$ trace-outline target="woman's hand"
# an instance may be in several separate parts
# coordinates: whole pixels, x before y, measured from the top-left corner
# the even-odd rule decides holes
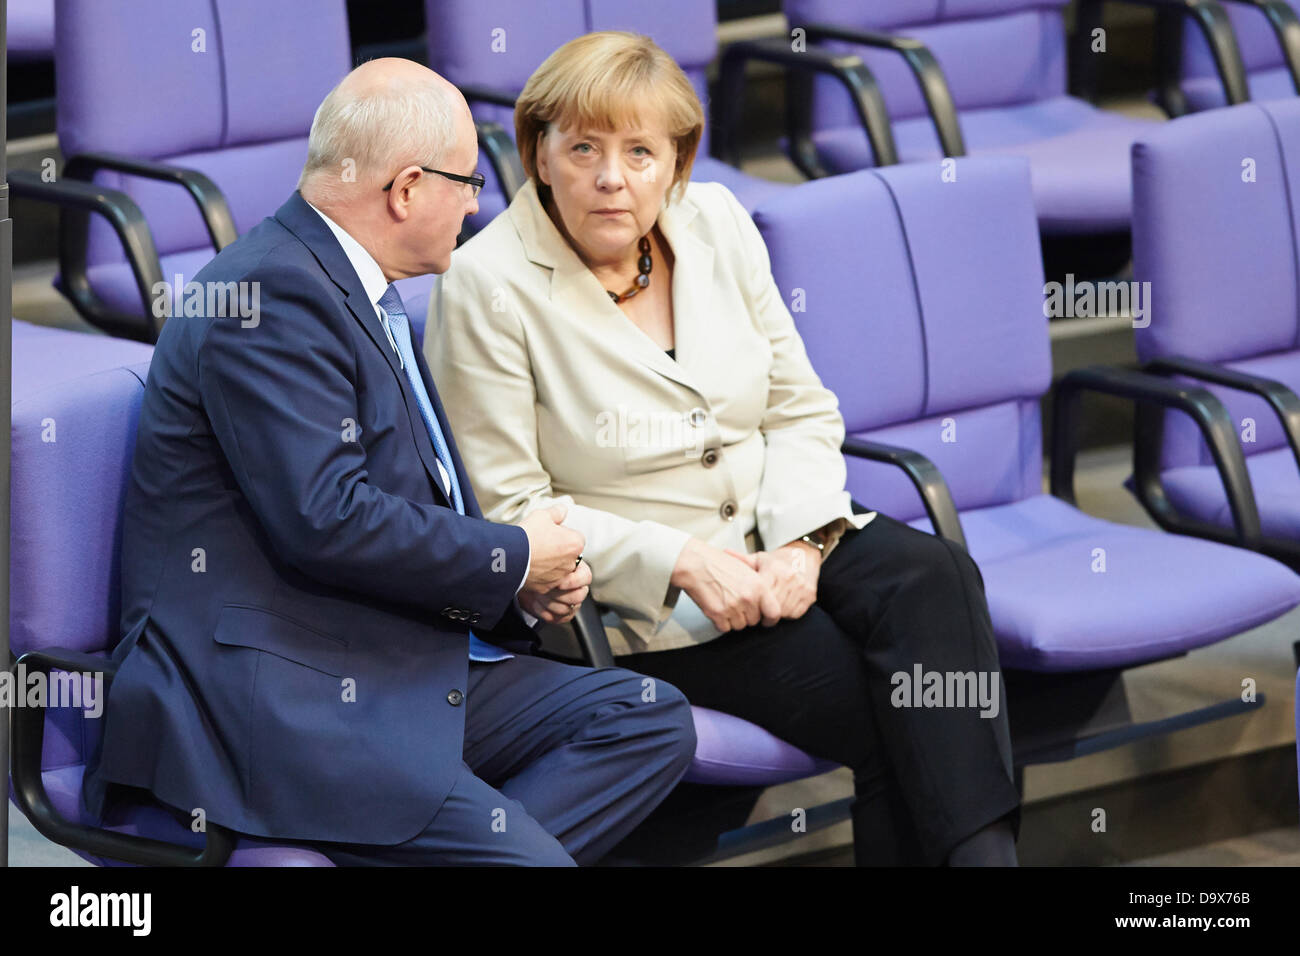
[[[816,548],[803,542],[793,542],[772,551],[743,554],[728,549],[728,553],[749,564],[758,574],[767,593],[771,595],[777,608],[776,614],[769,614],[765,609],[762,624],[770,627],[782,619],[797,619],[803,616],[816,600],[822,553]]]
[[[562,624],[571,621],[576,615],[578,609],[588,595],[592,576],[591,568],[584,562],[580,562],[577,568],[565,577],[552,589],[539,592],[522,588],[517,596],[519,606],[530,615],[548,623]]]
[[[752,626],[774,615],[779,619],[779,605],[753,564],[735,554],[715,548],[693,537],[682,550],[670,579],[671,584],[686,592],[719,631],[726,632]]]

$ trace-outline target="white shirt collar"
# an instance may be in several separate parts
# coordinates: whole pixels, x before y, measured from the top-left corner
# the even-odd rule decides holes
[[[361,282],[369,300],[377,306],[380,299],[387,290],[389,283],[379,265],[370,253],[352,236],[314,205],[307,203],[324,221],[336,238]]]

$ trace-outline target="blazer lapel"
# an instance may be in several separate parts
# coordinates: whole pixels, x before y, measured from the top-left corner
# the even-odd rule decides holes
[[[350,312],[385,359],[397,381],[415,438],[417,452],[437,494],[448,507],[453,504],[444,492],[438,472],[435,452],[415,396],[372,303],[353,267],[328,226],[297,191],[276,213],[276,218],[305,244],[330,278],[345,294],[345,302]],[[434,392],[430,390],[431,401],[438,412],[442,410]],[[444,435],[450,444],[450,431],[440,414]],[[413,348],[419,365],[423,365],[419,348]],[[426,368],[423,372],[428,388],[428,373]]]
[[[552,221],[539,200],[534,185],[530,180],[517,194],[509,209],[529,260],[552,269],[550,295],[552,302],[568,313],[590,317],[613,342],[622,343],[621,351],[663,376],[703,396],[701,389],[681,359],[693,348],[687,327],[697,321],[698,306],[689,307],[685,304],[712,286],[713,250],[690,232],[686,224],[695,215],[695,206],[680,210],[681,203],[666,207],[657,221],[674,252],[673,298],[677,362],[671,359],[616,306]]]

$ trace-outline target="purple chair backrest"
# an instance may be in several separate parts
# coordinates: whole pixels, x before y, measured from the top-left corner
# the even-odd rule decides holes
[[[715,4],[696,0],[661,0],[637,5],[624,0],[559,0],[545,4],[545,16],[539,16],[537,3],[520,0],[425,0],[431,66],[454,83],[482,84],[516,94],[544,59],[566,42],[589,31],[622,30],[648,35],[678,62],[692,82],[702,102],[707,104],[707,67],[717,54]],[[473,104],[476,118],[498,122],[513,136],[513,110]],[[701,155],[707,152],[707,143],[701,145]]]
[[[1011,502],[1042,491],[1041,441],[1038,400],[1050,383],[1050,354],[1042,301],[1044,279],[1027,162],[1018,158],[967,158],[956,161],[956,182],[941,182],[938,165],[914,164],[858,172],[802,184],[762,204],[753,215],[770,250],[773,274],[798,327],[815,370],[838,398],[848,433],[913,448],[933,460],[947,479],[959,509]],[[907,521],[924,513],[919,499],[899,469],[849,458],[849,489],[861,503]]]
[[[1300,98],[1257,104],[1253,103],[1187,116],[1152,129],[1133,146],[1134,215],[1133,242],[1135,279],[1150,283],[1148,327],[1135,330],[1140,360],[1176,355],[1243,368],[1300,389],[1300,294],[1297,283],[1297,243],[1300,227],[1293,191],[1300,186]],[[1254,421],[1254,441],[1242,444],[1247,456],[1286,444],[1280,425],[1262,401],[1240,392],[1211,387],[1239,426],[1247,417]],[[1180,414],[1167,417],[1163,460],[1167,466],[1205,464],[1212,461],[1194,426]]]
[[[906,36],[925,44],[939,61],[959,111],[1022,104],[1066,93],[1066,36],[1062,9],[1069,0],[873,0],[869,4],[852,0],[788,0],[784,5],[790,24],[823,23]],[[862,57],[880,85],[891,117],[896,120],[925,116],[927,110],[913,75],[901,57],[891,52],[843,44],[825,44],[830,49],[850,51]],[[857,125],[849,99],[834,80],[819,77],[814,84],[813,127],[817,129]]]
[[[135,441],[137,420],[149,363],[138,360],[151,352],[147,346],[73,333],[40,330],[23,343],[15,326],[15,366],[48,367],[64,379],[37,388],[34,376],[25,375],[21,393],[17,377],[12,409],[11,562],[10,640],[15,657],[38,648],[59,647],[90,653],[108,652],[119,640],[121,510]],[[80,762],[88,735],[98,731],[97,721],[82,721],[80,710],[61,708],[52,712],[47,723],[43,765],[48,768]],[[85,371],[84,375],[67,379],[69,368]],[[110,367],[115,359],[133,362],[130,366]],[[96,342],[102,345],[98,356],[90,352]]]
[[[56,10],[57,106],[60,147],[66,157],[83,151],[110,151],[196,169],[208,175],[226,195],[237,229],[242,233],[273,212],[293,190],[306,157],[307,136],[317,105],[352,65],[344,0],[58,0]],[[211,247],[196,205],[180,187],[106,172],[96,176],[99,183],[125,191],[139,204],[151,226],[160,255]],[[108,226],[94,220],[88,262],[121,262],[120,247]]]
[[[8,0],[6,8],[6,48],[10,62],[48,60],[53,56],[54,42],[54,0]]]
[[[1241,3],[1229,2],[1223,4],[1232,24],[1243,61],[1248,74],[1283,66],[1285,62],[1281,46],[1264,12]],[[1213,57],[1201,31],[1186,24],[1183,31],[1182,60],[1182,73],[1184,77],[1217,77]]]

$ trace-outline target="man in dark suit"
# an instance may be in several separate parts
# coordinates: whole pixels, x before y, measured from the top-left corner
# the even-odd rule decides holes
[[[108,698],[101,754],[86,780],[87,807],[99,816],[119,785],[146,789],[174,809],[254,836],[311,844],[339,863],[583,863],[597,860],[655,807],[686,770],[695,744],[689,707],[676,689],[616,668],[590,670],[530,655],[537,642],[520,609],[549,622],[570,620],[590,581],[579,534],[562,526],[560,509],[532,513],[516,527],[483,520],[421,351],[415,347],[394,280],[445,270],[464,216],[475,211],[477,142],[469,110],[455,87],[410,60],[369,61],[344,79],[317,111],[300,188],[276,213],[224,250],[195,277],[199,289],[215,289],[201,316],[175,316],[166,323],[151,364],[125,507],[121,665]]]

